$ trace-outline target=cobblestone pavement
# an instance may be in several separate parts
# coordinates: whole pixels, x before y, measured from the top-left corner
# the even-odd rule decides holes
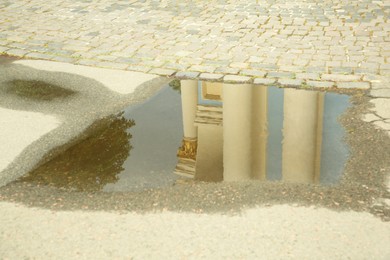
[[[25,0],[16,1],[0,0],[0,52],[23,57],[52,60],[87,65],[145,72],[169,76],[197,78],[238,82],[247,81],[259,84],[276,84],[293,86],[355,88],[368,89],[372,80],[367,74],[390,76],[390,19],[390,1],[370,1],[366,0],[352,1],[309,0],[291,1],[282,0],[264,1],[234,1],[214,0],[172,1],[64,0],[59,1]]]

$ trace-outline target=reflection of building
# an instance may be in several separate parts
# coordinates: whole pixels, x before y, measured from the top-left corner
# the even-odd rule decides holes
[[[193,176],[197,179],[208,181],[232,181],[256,179],[265,180],[267,175],[268,109],[268,88],[261,86],[242,84],[228,84],[204,82],[200,83],[190,80],[181,81],[182,89],[182,98],[184,133],[183,145],[178,152],[179,162],[175,173],[187,176]],[[287,181],[312,182],[318,179],[320,166],[323,102],[323,94],[305,90],[285,89],[284,94],[284,113],[282,155],[282,171],[283,179]]]

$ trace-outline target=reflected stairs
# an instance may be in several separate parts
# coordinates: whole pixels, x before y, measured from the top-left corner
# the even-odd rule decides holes
[[[194,178],[195,174],[195,160],[186,158],[178,158],[178,162],[174,171],[174,173],[180,176],[186,177],[189,178]]]

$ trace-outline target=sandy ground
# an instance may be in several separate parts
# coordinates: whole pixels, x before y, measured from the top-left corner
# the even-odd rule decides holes
[[[65,210],[55,210],[31,207],[7,201],[0,201],[0,259],[20,259],[24,258],[41,259],[112,259],[156,259],[196,259],[200,258],[215,259],[259,258],[268,259],[390,259],[390,224],[366,212],[338,211],[314,207],[301,207],[290,205],[256,206],[236,214],[230,214],[226,212],[197,214],[193,213],[162,210],[154,212],[130,212]],[[116,86],[114,90],[95,81],[89,85],[81,85],[77,90],[84,93],[89,99],[76,99],[71,102],[65,102],[63,106],[80,106],[81,102],[94,101],[83,109],[80,113],[92,110],[102,104],[106,105],[113,101],[121,102],[120,106],[105,108],[88,114],[90,121],[72,121],[72,111],[58,110],[42,105],[31,111],[32,104],[1,101],[0,118],[0,134],[2,142],[7,144],[7,149],[0,149],[0,169],[4,184],[26,172],[29,168],[17,168],[21,163],[17,158],[30,159],[30,165],[34,165],[44,153],[31,156],[36,150],[46,151],[76,136],[97,118],[102,117],[135,100],[127,96],[125,101],[122,97],[125,88]],[[25,71],[34,70],[33,74],[23,76],[27,79],[41,76],[46,73],[43,64],[26,68],[26,64],[15,64],[15,70],[19,71],[24,66]],[[31,150],[31,143],[39,139],[48,145],[38,146]],[[53,74],[48,77],[52,80],[60,75],[60,81],[67,82],[64,74]],[[135,87],[126,94],[135,95],[137,88]],[[24,134],[27,126],[31,132],[29,135]],[[84,83],[90,80],[83,75]],[[54,136],[60,136],[62,141],[58,141]],[[5,174],[10,174],[11,178],[4,178]],[[89,87],[93,85],[93,92]]]

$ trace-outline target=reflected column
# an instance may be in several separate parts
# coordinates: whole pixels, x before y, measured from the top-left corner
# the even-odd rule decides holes
[[[284,89],[284,112],[283,135],[282,172],[284,181],[293,182],[313,183],[319,176],[322,138],[322,133],[323,93],[311,91],[291,89]]]
[[[252,110],[252,175],[253,179],[264,180],[266,179],[267,159],[267,149],[268,127],[268,88],[265,86],[253,85]]]
[[[182,107],[183,129],[184,136],[183,138],[182,145],[178,151],[179,163],[180,165],[176,167],[176,172],[177,174],[189,177],[193,177],[195,172],[194,166],[196,157],[197,147],[197,128],[195,124],[195,120],[197,107],[198,97],[198,81],[194,80],[181,80],[181,95]],[[178,168],[185,168],[186,170],[179,171]]]
[[[223,160],[224,168],[223,177],[225,181],[232,181],[247,180],[251,179],[251,161],[252,157],[251,152],[251,135],[252,85],[246,84],[223,84],[223,138],[224,142],[223,147]]]

